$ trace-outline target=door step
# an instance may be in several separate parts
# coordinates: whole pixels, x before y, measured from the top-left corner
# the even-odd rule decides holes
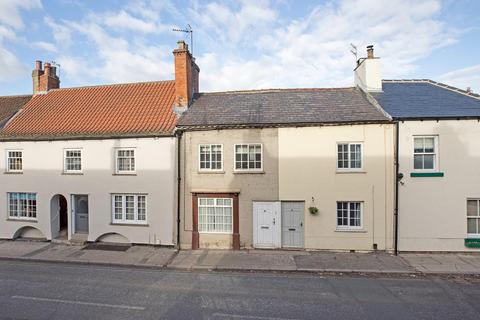
[[[86,234],[74,234],[70,240],[66,239],[62,237],[60,238],[52,239],[51,242],[56,244],[71,245],[84,246],[87,242],[88,235]]]

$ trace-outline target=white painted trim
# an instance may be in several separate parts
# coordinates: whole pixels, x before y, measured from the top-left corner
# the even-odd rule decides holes
[[[335,223],[336,227],[335,231],[346,231],[344,232],[351,231],[363,231],[364,229],[364,201],[348,200],[338,200],[337,202],[336,200],[335,215]],[[340,202],[344,202],[348,203],[347,210],[348,208],[348,223],[350,223],[350,203],[360,203],[360,226],[339,226],[338,223],[338,203],[342,203]]]
[[[5,152],[5,172],[19,173],[23,172],[23,167],[24,163],[23,159],[24,159],[23,149],[6,149]],[[9,164],[9,152],[21,152],[22,168],[21,170],[11,170]]]
[[[261,143],[241,143],[237,144],[234,144],[233,155],[233,171],[236,172],[263,172],[264,170],[264,159],[263,144]],[[247,169],[237,169],[236,166],[236,147],[238,146],[242,146],[245,145],[249,146],[254,145],[258,145],[260,146],[261,160],[261,168]]]
[[[413,140],[412,147],[413,145],[412,155],[412,159],[413,163],[412,168],[413,168],[413,172],[425,173],[432,172],[439,172],[439,135],[433,134],[429,134],[431,135],[414,135],[412,136]],[[421,153],[426,155],[431,154],[435,155],[434,156],[434,168],[432,169],[415,169],[414,161],[415,151],[415,138],[434,138],[434,153]]]
[[[111,193],[111,221],[112,225],[118,224],[148,225],[148,194],[140,193]],[[126,196],[134,196],[134,220],[126,220]],[[145,196],[145,220],[138,220],[138,196]],[[115,196],[122,196],[122,219],[115,219]]]
[[[115,147],[114,150],[114,156],[115,174],[128,175],[135,175],[137,171],[137,156],[138,156],[137,152],[137,148],[133,147]],[[128,151],[133,151],[134,153],[134,157],[133,155],[134,161],[134,170],[119,170],[118,167],[118,152],[123,150]]]
[[[64,162],[63,168],[63,172],[67,174],[72,173],[83,173],[83,152],[83,148],[64,148],[63,151],[63,164]],[[67,170],[67,166],[66,159],[67,159],[66,155],[67,151],[80,151],[80,164],[81,170]]]
[[[225,159],[224,153],[224,149],[223,144],[217,143],[202,143],[198,144],[198,154],[197,152],[198,158],[198,172],[205,173],[210,173],[208,172],[215,173],[223,173],[224,171],[224,157]],[[201,168],[200,152],[201,146],[210,146],[210,168],[212,163],[211,158],[212,154],[211,154],[213,145],[219,145],[221,148],[221,158],[222,156],[221,163],[221,168],[219,169],[209,169]]]
[[[337,141],[335,145],[336,149],[335,151],[336,155],[336,170],[338,173],[359,172],[364,172],[364,142],[362,141]],[[350,168],[350,145],[353,144],[360,144],[361,148],[361,167],[359,168]],[[349,168],[339,168],[338,165],[338,159],[339,161],[338,154],[338,146],[342,144],[347,144],[348,146],[348,160],[347,160]]]

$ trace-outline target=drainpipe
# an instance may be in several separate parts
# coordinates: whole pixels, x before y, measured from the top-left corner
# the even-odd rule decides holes
[[[178,142],[177,149],[177,249],[180,249],[180,228],[181,222],[180,218],[181,214],[181,207],[180,209],[181,203],[181,145],[182,131],[177,131],[177,144]]]
[[[394,241],[394,251],[395,255],[398,255],[398,234],[399,230],[398,223],[398,216],[399,190],[400,178],[399,169],[399,123],[397,120],[396,125],[396,134],[395,141],[396,139],[395,154],[395,201],[394,218],[395,222]]]

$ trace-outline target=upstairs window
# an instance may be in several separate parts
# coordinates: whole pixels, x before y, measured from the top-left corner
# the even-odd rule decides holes
[[[263,165],[262,144],[239,144],[235,146],[235,171],[260,171],[263,169]]]
[[[35,193],[8,193],[8,214],[9,218],[14,219],[35,220],[37,215],[37,201]]]
[[[199,147],[199,167],[200,171],[221,171],[223,168],[223,146],[219,144],[201,144]]]
[[[424,136],[420,137],[414,137],[414,170],[436,170],[437,166],[436,161],[437,163],[437,137],[433,136]]]
[[[68,149],[64,150],[64,172],[69,173],[78,173],[82,172],[82,150],[78,149]]]
[[[130,148],[126,149],[127,148],[123,148],[119,149],[116,149],[116,173],[121,174],[130,174],[135,173],[136,168],[135,167],[135,149]]]
[[[337,170],[362,170],[362,143],[337,143]]]
[[[7,172],[22,172],[23,168],[23,161],[22,157],[23,155],[22,151],[18,150],[7,150]]]

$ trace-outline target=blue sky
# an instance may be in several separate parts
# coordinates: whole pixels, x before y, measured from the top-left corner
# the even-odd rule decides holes
[[[352,86],[355,57],[350,53],[350,42],[358,46],[359,56],[364,56],[366,44],[375,44],[375,55],[382,57],[384,78],[429,78],[463,88],[470,86],[476,93],[480,91],[480,1],[474,0],[390,0],[290,1],[286,0],[222,1],[170,1],[140,0],[126,1],[104,0],[0,0],[0,96],[32,92],[31,73],[35,59],[60,63],[61,87],[101,84],[173,79],[173,58],[171,53],[178,39],[185,39],[183,35],[173,32],[172,28],[190,24],[194,30],[194,54],[201,69],[200,84],[202,91],[213,91],[263,88]]]

